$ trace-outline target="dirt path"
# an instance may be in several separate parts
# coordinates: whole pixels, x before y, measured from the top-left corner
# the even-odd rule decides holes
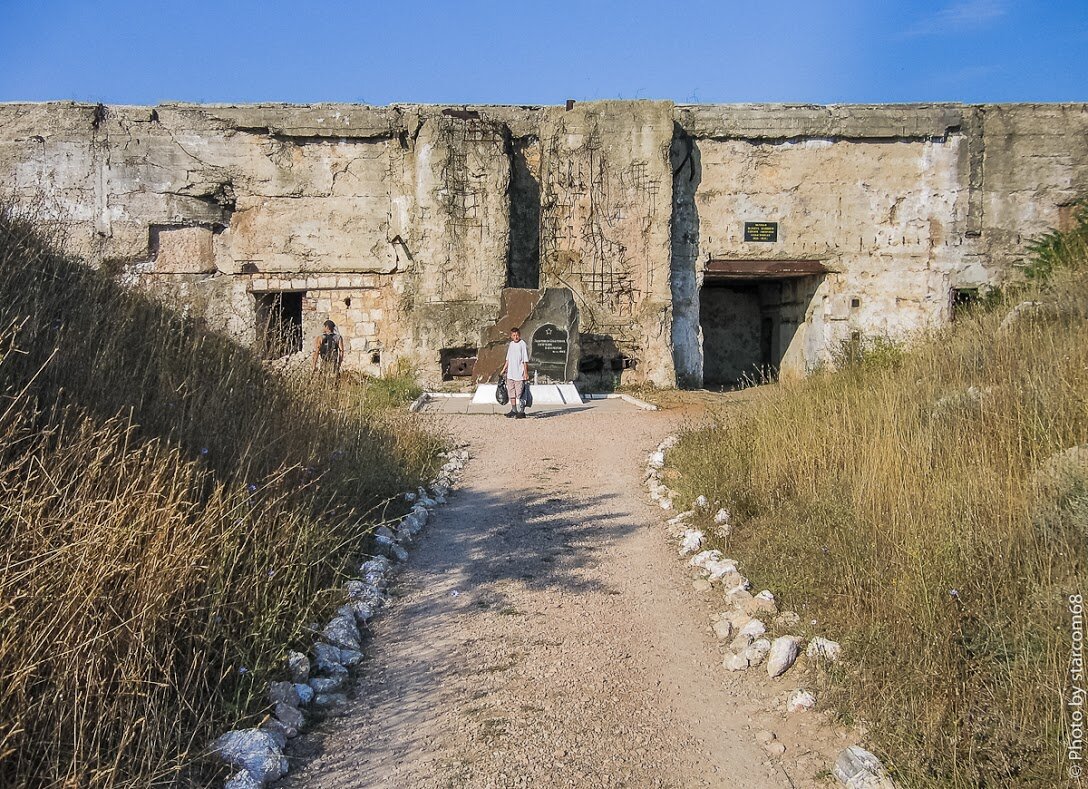
[[[296,743],[294,763],[284,788],[516,786],[772,787],[809,785],[835,743],[830,741],[818,760],[790,741],[814,736],[768,711],[772,692],[789,691],[790,685],[771,689],[723,670],[716,641],[706,632],[710,606],[695,592],[662,527],[660,511],[648,506],[640,477],[646,455],[675,425],[670,414],[611,408],[545,414],[517,422],[496,416],[452,416],[449,429],[468,444],[473,457],[448,505],[439,509],[394,584],[392,603],[377,621],[354,700]],[[783,760],[770,758],[754,738],[760,728],[776,731],[789,748]]]

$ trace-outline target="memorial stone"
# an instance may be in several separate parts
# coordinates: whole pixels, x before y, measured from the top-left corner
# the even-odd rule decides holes
[[[566,288],[547,288],[543,289],[503,289],[499,319],[483,331],[472,378],[478,383],[497,381],[504,361],[511,327],[519,326],[530,351],[530,374],[536,373],[540,378],[556,382],[574,381],[578,375],[579,347],[579,312],[572,292]]]
[[[535,331],[531,339],[530,352],[530,369],[538,375],[540,379],[549,382],[564,382],[570,380],[567,376],[569,348],[567,331],[549,323],[541,326]]]

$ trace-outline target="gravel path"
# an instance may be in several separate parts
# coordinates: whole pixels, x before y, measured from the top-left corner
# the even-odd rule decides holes
[[[438,510],[394,583],[391,604],[376,621],[353,701],[293,744],[292,769],[282,788],[571,786],[686,787],[774,787],[811,785],[840,743],[810,714],[802,726],[768,710],[791,685],[771,686],[723,671],[717,642],[706,632],[710,608],[694,589],[661,524],[661,510],[648,506],[640,479],[646,455],[674,426],[675,416],[615,407],[548,413],[517,422],[497,416],[446,416],[452,433],[468,444],[472,457],[448,505]],[[754,735],[771,728],[788,747],[785,757],[769,757]],[[826,747],[817,750],[810,740],[822,738]]]

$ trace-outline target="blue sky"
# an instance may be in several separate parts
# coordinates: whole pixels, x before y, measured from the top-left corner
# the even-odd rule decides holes
[[[840,0],[797,2],[707,2],[699,0],[605,2],[557,0],[535,3],[474,0],[428,2],[196,0],[0,1],[0,101],[69,99],[140,105],[172,100],[204,102],[308,102],[561,103],[564,99],[653,98],[703,102],[1088,101],[1088,0],[1065,2],[1014,2],[1010,0],[953,0],[949,2],[863,2]]]

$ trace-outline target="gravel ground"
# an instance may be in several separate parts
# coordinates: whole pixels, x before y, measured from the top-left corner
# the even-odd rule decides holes
[[[549,412],[518,421],[491,415],[442,415],[454,435],[468,444],[472,457],[448,506],[438,509],[393,586],[391,604],[376,621],[352,701],[292,744],[292,771],[281,788],[578,786],[583,787],[770,787],[827,785],[820,775],[846,743],[818,713],[785,718],[779,711],[793,683],[731,674],[720,666],[720,649],[708,630],[710,602],[695,590],[662,525],[661,510],[647,504],[641,480],[646,454],[675,426],[676,414],[613,407]],[[774,731],[786,754],[772,755],[757,740],[758,731]]]

